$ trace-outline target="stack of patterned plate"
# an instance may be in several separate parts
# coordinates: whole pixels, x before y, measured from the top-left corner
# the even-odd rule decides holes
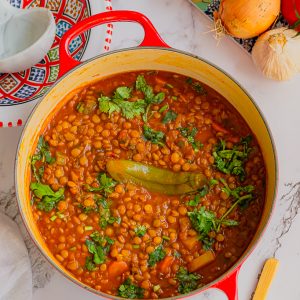
[[[111,0],[9,0],[12,5],[19,8],[29,8],[39,6],[46,7],[52,11],[56,22],[56,34],[54,42],[51,49],[41,62],[29,69],[22,72],[10,74],[0,74],[0,127],[4,127],[21,126],[26,120],[31,111],[35,105],[56,80],[59,72],[59,56],[58,49],[59,43],[64,33],[75,24],[93,14],[105,11],[112,10]],[[88,31],[78,36],[70,43],[69,48],[70,52],[75,59],[80,60],[91,55],[91,49],[98,51],[92,55],[108,51],[111,40],[112,28],[111,24],[93,29],[92,34]]]

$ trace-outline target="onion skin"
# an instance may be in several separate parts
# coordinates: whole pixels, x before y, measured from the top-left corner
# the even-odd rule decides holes
[[[280,10],[280,0],[221,0],[219,10],[217,14],[215,14],[215,19],[220,20],[224,28],[226,33],[232,36],[237,38],[241,38],[245,39],[254,37],[266,31],[273,23],[276,19],[279,14]]]
[[[300,36],[297,36],[297,31],[283,27],[267,31],[258,38],[252,50],[252,58],[257,68],[268,78],[275,80],[287,80],[292,78],[296,73],[300,72]]]

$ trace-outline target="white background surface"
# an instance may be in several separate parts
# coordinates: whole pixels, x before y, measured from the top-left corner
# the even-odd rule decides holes
[[[218,45],[210,31],[212,25],[210,21],[185,0],[113,0],[114,9],[130,9],[139,11],[148,16],[167,43],[174,48],[184,50],[202,57],[221,67],[240,83],[252,96],[264,115],[272,131],[277,150],[279,166],[279,185],[276,208],[269,226],[265,234],[256,249],[243,265],[239,276],[238,287],[240,300],[249,300],[257,282],[257,277],[265,260],[273,255],[281,261],[278,273],[270,289],[268,300],[300,300],[300,292],[299,274],[300,266],[300,218],[297,213],[300,206],[300,174],[300,161],[299,157],[300,141],[300,75],[288,82],[275,82],[265,79],[255,69],[250,56],[229,38],[224,38]],[[13,171],[15,151],[21,128],[0,129],[0,193],[9,192],[13,185]],[[81,289],[56,272],[49,282],[44,288],[37,290],[34,294],[33,300],[63,300],[67,299],[78,300],[96,300],[100,298]],[[113,36],[112,50],[137,45],[144,35],[140,27],[134,24],[116,24]],[[226,298],[220,291],[210,291],[190,299],[207,299],[220,300]]]

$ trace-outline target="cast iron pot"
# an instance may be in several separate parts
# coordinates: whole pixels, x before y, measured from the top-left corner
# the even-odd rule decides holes
[[[249,126],[259,142],[263,155],[266,167],[266,201],[261,220],[255,235],[245,252],[229,270],[212,282],[184,296],[190,296],[195,295],[209,288],[217,288],[225,292],[229,300],[238,300],[237,285],[237,277],[242,264],[258,242],[262,235],[270,218],[274,204],[277,176],[277,165],[274,145],[267,125],[261,113],[251,98],[241,86],[220,68],[205,60],[188,53],[170,48],[160,37],[150,21],[142,14],[131,11],[112,11],[95,15],[73,26],[64,36],[60,45],[60,80],[52,87],[33,111],[25,126],[19,143],[16,160],[16,171],[15,180],[19,209],[25,225],[34,242],[42,253],[53,266],[70,280],[85,289],[106,298],[115,299],[122,299],[95,290],[80,282],[67,270],[63,268],[49,250],[40,234],[33,218],[30,202],[30,194],[29,187],[31,175],[30,157],[34,153],[39,135],[43,131],[54,115],[79,89],[86,85],[105,77],[124,72],[143,70],[162,70],[181,74],[195,79],[205,83],[220,93],[238,110]],[[68,47],[70,41],[84,31],[101,24],[120,21],[127,22],[137,22],[144,28],[145,36],[139,47],[114,51],[100,55],[83,63],[73,60],[69,54]],[[183,295],[171,299],[182,299]]]

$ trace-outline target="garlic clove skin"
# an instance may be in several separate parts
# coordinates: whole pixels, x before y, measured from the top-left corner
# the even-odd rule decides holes
[[[268,78],[276,80],[287,80],[293,77],[296,73],[300,72],[300,36],[297,36],[298,32],[288,28],[284,27],[268,31],[261,35],[257,40],[252,50],[252,58],[257,68]]]

